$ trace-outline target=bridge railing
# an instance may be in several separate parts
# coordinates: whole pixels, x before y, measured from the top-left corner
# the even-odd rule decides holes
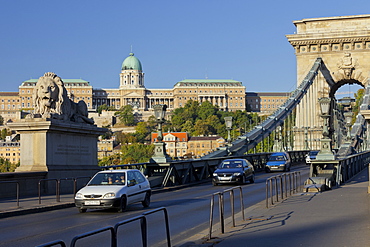
[[[0,181],[0,183],[4,183],[2,184],[9,183],[7,184],[11,183],[15,183],[16,185],[16,204],[19,209],[20,204],[19,201],[19,192],[20,194],[19,182],[17,181]]]
[[[162,211],[164,212],[164,216],[166,231],[167,247],[171,247],[171,241],[169,227],[169,222],[167,209],[164,207],[159,208],[145,212],[141,215],[133,217],[123,221],[118,222],[113,226],[109,226],[101,228],[78,235],[73,238],[71,242],[70,247],[74,247],[79,239],[81,239],[96,235],[100,233],[110,231],[110,247],[118,247],[118,229],[123,225],[136,221],[140,221],[141,234],[142,244],[143,247],[148,247],[147,227],[148,228],[147,220],[147,216],[154,213]],[[51,246],[60,245],[64,247],[67,246],[63,240],[56,240],[51,242],[50,242],[39,245],[36,247],[47,247]]]
[[[336,172],[337,172],[336,177],[337,184],[339,185],[350,179],[355,175],[367,167],[370,162],[370,151],[366,151],[358,154],[351,155],[347,157],[340,160],[339,161],[339,165]]]
[[[263,171],[265,170],[265,165],[272,152],[267,153],[250,154],[238,156],[231,156],[203,159],[196,159],[177,161],[164,164],[147,163],[131,164],[126,164],[102,167],[103,170],[108,169],[114,169],[135,168],[140,170],[148,177],[153,188],[159,186],[164,187],[176,185],[181,185],[205,180],[211,178],[213,173],[217,168],[217,167],[223,160],[233,158],[244,158],[251,162],[256,172]],[[288,152],[293,163],[304,162],[305,160],[305,156],[308,151],[305,150],[301,151],[290,151]]]
[[[214,211],[215,197],[217,196],[218,198],[219,212],[221,230],[221,234],[225,232],[225,226],[224,217],[225,209],[224,194],[228,192],[229,192],[231,211],[231,212],[233,227],[235,227],[235,203],[234,190],[239,190],[240,194],[240,212],[241,210],[243,220],[245,220],[244,211],[244,204],[242,188],[241,186],[237,186],[223,191],[222,192],[218,192],[213,194],[211,200],[210,220],[209,233],[209,239],[213,238],[212,237],[213,219]]]
[[[296,172],[285,173],[270,177],[266,180],[266,208],[268,208],[270,204],[274,206],[274,202],[279,202],[279,199],[283,200],[284,199],[288,197],[289,192],[289,196],[298,191],[302,184],[301,177],[301,175],[299,171],[294,171]]]

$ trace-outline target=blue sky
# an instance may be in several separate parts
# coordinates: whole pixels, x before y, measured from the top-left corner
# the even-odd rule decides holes
[[[231,79],[242,81],[248,92],[283,92],[295,90],[296,85],[296,67],[294,51],[284,35],[295,33],[294,20],[309,18],[365,14],[370,8],[370,1],[366,0],[343,1],[321,0],[313,0],[305,2],[288,0],[270,0],[260,1],[238,0],[188,0],[184,1],[144,0],[140,1],[114,0],[68,0],[58,1],[0,0],[0,91],[18,91],[18,86],[25,80],[38,78],[48,71],[54,72],[63,79],[83,79],[89,81],[94,88],[118,88],[120,69],[123,61],[130,52],[131,48],[144,67],[146,88],[172,88],[175,83],[184,79]]]

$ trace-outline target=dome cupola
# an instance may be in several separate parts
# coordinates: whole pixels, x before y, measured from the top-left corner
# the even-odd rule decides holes
[[[141,63],[138,58],[137,58],[133,55],[135,54],[131,52],[127,58],[123,61],[121,70],[135,70],[142,71],[142,67]]]

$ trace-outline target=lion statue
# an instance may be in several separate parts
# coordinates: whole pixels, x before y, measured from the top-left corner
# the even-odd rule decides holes
[[[66,121],[70,121],[82,123],[94,124],[93,119],[88,118],[88,112],[86,103],[82,100],[77,103],[70,100],[67,95],[67,91],[64,86],[62,79],[54,73],[50,72],[46,72],[43,76],[39,78],[37,82],[33,93],[34,107],[34,113],[31,118],[37,117],[48,118],[60,119]]]

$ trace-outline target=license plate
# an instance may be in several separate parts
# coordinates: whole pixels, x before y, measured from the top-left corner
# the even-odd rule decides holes
[[[96,200],[92,201],[85,201],[85,205],[100,205],[100,201]]]
[[[230,178],[228,177],[219,177],[220,180],[230,180]]]

